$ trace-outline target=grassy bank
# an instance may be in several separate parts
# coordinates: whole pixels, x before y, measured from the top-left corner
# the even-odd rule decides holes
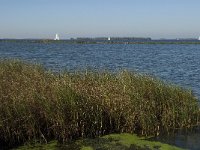
[[[12,145],[21,144],[27,141],[38,140],[42,142],[46,142],[53,139],[63,142],[73,139],[93,137],[96,137],[112,133],[137,133],[143,135],[156,135],[162,132],[169,132],[179,128],[189,128],[194,125],[197,125],[199,121],[199,107],[197,99],[193,96],[191,92],[169,84],[164,83],[151,77],[131,72],[124,71],[118,74],[114,74],[107,72],[81,72],[53,74],[52,72],[46,71],[40,66],[16,61],[0,61],[0,137],[1,145]]]
[[[17,148],[16,150],[56,150],[60,149],[67,150],[183,150],[183,149],[173,146],[166,144],[165,144],[158,142],[150,141],[147,139],[143,137],[139,137],[133,134],[111,134],[102,137],[93,139],[89,139],[77,140],[73,142],[62,144],[56,141],[52,141],[47,144],[38,144],[40,143],[34,144],[28,144]]]

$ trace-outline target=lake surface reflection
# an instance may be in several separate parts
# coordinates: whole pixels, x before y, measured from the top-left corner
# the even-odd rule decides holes
[[[175,134],[166,136],[159,136],[155,138],[149,139],[151,140],[155,140],[170,144],[170,145],[174,145],[180,147],[193,150],[200,150],[200,129],[199,127],[197,128],[192,131],[179,131]]]

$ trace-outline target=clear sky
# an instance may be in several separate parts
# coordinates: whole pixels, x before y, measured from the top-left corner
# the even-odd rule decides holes
[[[149,37],[156,38],[197,38],[200,34],[200,0],[0,0],[0,38],[53,38],[57,32],[61,38],[80,37],[119,36]]]

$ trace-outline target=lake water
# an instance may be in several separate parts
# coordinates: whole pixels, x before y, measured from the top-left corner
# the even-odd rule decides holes
[[[89,69],[104,70],[117,71],[127,69],[149,74],[160,78],[169,82],[177,84],[185,88],[192,89],[195,95],[200,98],[200,45],[196,44],[126,44],[77,44],[55,43],[37,43],[20,41],[16,42],[12,42],[0,41],[0,59],[9,58],[17,58],[30,61],[35,62],[42,64],[47,68],[57,72],[64,69],[71,70],[77,70],[91,68]],[[180,134],[173,138],[173,142],[167,141],[176,145],[187,147],[191,149],[200,149],[200,141],[198,140],[200,137],[200,132],[190,134],[183,137],[187,136],[187,138],[179,138],[183,136]],[[190,145],[191,141],[198,141],[195,143],[195,147]]]

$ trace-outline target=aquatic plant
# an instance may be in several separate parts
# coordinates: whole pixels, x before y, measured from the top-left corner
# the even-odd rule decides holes
[[[133,72],[123,71],[119,73],[101,72],[95,72],[91,71],[79,72],[52,73],[51,71],[47,71],[39,65],[35,65],[15,60],[4,60],[0,62],[0,137],[1,145],[14,145],[28,141],[37,140],[44,142],[54,139],[64,142],[73,139],[89,137],[96,137],[112,133],[137,133],[143,135],[156,135],[160,133],[173,131],[178,128],[188,128],[199,124],[199,107],[197,98],[193,95],[191,91],[183,89],[174,85],[168,84],[153,77],[139,74]]]

